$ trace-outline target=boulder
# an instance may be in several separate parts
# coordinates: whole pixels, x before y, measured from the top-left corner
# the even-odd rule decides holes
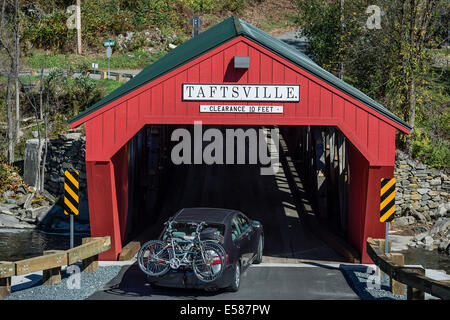
[[[27,223],[22,222],[17,218],[11,215],[0,214],[0,227],[5,228],[23,229],[27,229],[34,228],[34,225]]]
[[[437,208],[435,212],[437,217],[445,217],[447,214],[448,208],[447,203],[441,203]]]
[[[11,210],[18,208],[18,207],[17,203],[13,204],[9,203],[0,203],[0,213],[4,212],[5,211],[11,212]]]
[[[413,208],[410,205],[409,207],[409,212],[411,216],[412,216],[418,221],[422,223],[426,223],[427,220],[424,214],[417,211]]]
[[[443,235],[450,227],[450,218],[445,218],[447,219],[443,219],[436,221],[436,222],[430,231],[430,235],[434,236],[434,235],[438,234]]]
[[[418,234],[414,236],[414,240],[417,241],[422,241],[428,234],[427,232],[423,232],[423,233]]]
[[[442,239],[438,247],[438,251],[442,251],[441,252],[445,251],[450,244],[450,240],[448,239]]]
[[[426,245],[432,245],[434,241],[434,239],[429,235],[428,235],[421,241]]]
[[[415,221],[414,217],[410,216],[403,216],[405,217],[400,217],[396,218],[394,222],[393,221],[393,225],[398,226],[407,226],[413,224]]]
[[[36,220],[35,219],[43,213],[47,213],[50,209],[52,207],[48,206],[41,206],[39,207],[26,209],[25,214],[26,212],[27,218]]]
[[[70,132],[72,133],[60,134],[58,136],[59,138],[64,141],[76,140],[80,138],[81,137],[81,133],[79,132]]]

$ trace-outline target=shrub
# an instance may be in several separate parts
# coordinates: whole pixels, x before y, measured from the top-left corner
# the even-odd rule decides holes
[[[418,128],[415,128],[412,142],[413,150],[413,157],[419,159],[428,165],[439,169],[442,168],[448,168],[450,163],[450,146],[448,141],[441,139],[436,141],[432,140],[424,133]]]

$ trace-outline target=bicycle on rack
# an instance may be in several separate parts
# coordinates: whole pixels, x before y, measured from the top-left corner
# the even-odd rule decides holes
[[[162,240],[151,240],[145,243],[141,248],[138,254],[138,262],[139,266],[143,272],[150,276],[156,277],[165,275],[171,269],[185,268],[192,269],[199,280],[203,282],[211,282],[217,279],[222,275],[227,261],[225,249],[217,240],[202,240],[202,232],[207,223],[203,222],[197,223],[188,221],[188,225],[195,227],[195,235],[192,237],[182,237],[175,235],[174,220],[170,220],[164,224],[167,225],[166,234],[166,239]]]

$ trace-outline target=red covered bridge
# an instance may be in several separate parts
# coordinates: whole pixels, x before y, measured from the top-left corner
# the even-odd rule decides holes
[[[133,220],[129,217],[135,213],[130,208],[130,166],[133,158],[130,154],[130,141],[145,127],[152,124],[165,125],[191,125],[196,121],[202,121],[204,125],[279,126],[290,128],[301,126],[338,128],[348,141],[348,163],[349,167],[348,192],[351,196],[346,212],[346,237],[349,244],[359,251],[363,263],[369,262],[364,243],[367,237],[384,237],[384,226],[379,220],[380,179],[393,177],[396,129],[408,135],[410,126],[366,95],[322,69],[306,56],[292,47],[237,18],[232,17],[209,29],[176,48],[109,95],[71,120],[70,125],[74,128],[86,123],[86,165],[91,231],[92,236],[111,236],[111,249],[100,259],[115,260],[126,243]],[[218,106],[222,105],[283,106],[282,111],[277,113],[213,112],[201,112],[199,101],[183,98],[183,84],[278,85],[299,86],[299,96],[297,100],[272,103],[270,99],[254,101],[227,101],[220,99],[208,103]],[[243,67],[237,66],[235,57],[248,57],[243,62],[249,64]]]

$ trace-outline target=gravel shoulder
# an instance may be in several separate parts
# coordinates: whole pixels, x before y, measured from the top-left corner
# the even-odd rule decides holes
[[[78,278],[72,269],[62,268],[62,280],[60,284],[49,286],[42,286],[42,272],[38,272],[19,277],[12,277],[11,295],[3,300],[83,300],[87,298],[95,292],[102,289],[110,280],[117,276],[123,266],[119,265],[110,265],[108,266],[101,266],[93,273],[80,273]],[[75,264],[74,266],[80,267],[80,264]]]

